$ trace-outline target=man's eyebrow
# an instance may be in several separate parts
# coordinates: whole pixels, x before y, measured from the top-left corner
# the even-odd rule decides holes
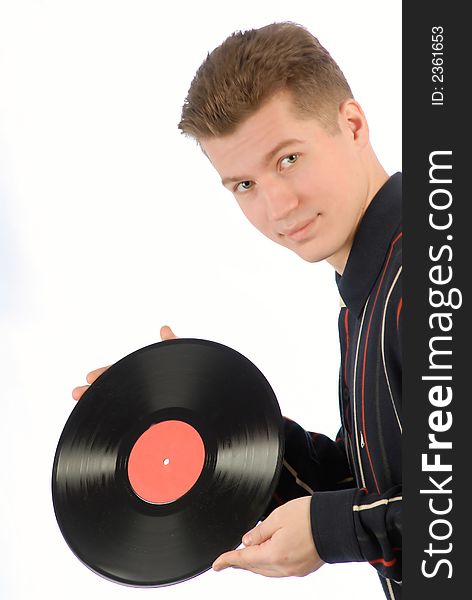
[[[284,147],[294,143],[303,143],[301,139],[295,138],[289,138],[291,139],[284,140],[279,143],[272,149],[266,154],[262,160],[262,165],[267,165],[278,152]],[[226,177],[222,179],[223,187],[230,183],[239,182],[248,180],[247,176],[232,176],[230,177]]]

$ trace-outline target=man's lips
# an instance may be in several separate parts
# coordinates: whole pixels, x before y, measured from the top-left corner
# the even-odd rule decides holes
[[[293,240],[297,241],[301,239],[306,235],[307,235],[311,226],[315,222],[316,217],[300,222],[290,228],[281,231],[280,233],[285,236]]]

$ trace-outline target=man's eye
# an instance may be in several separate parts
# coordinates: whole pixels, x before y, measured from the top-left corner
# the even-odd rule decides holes
[[[290,154],[282,159],[281,162],[281,166],[284,167],[288,166],[294,163],[298,160],[299,156],[298,154]]]
[[[240,192],[244,192],[249,190],[252,186],[252,182],[250,181],[243,181],[239,183],[238,183],[236,187],[236,191]]]

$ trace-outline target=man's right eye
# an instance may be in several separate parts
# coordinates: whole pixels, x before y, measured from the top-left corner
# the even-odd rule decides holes
[[[245,192],[251,189],[251,188],[253,184],[251,181],[247,180],[248,181],[243,181],[238,183],[235,188],[236,193],[237,192]]]

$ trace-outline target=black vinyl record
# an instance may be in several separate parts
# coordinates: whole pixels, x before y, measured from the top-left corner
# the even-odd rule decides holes
[[[261,372],[243,355],[221,344],[201,339],[177,339],[157,343],[136,351],[114,364],[89,387],[75,407],[65,425],[57,447],[53,468],[52,491],[55,514],[65,540],[76,556],[97,574],[121,584],[136,586],[160,586],[178,583],[206,571],[221,553],[239,546],[242,535],[257,523],[269,503],[280,473],[283,454],[283,421],[274,392]]]

